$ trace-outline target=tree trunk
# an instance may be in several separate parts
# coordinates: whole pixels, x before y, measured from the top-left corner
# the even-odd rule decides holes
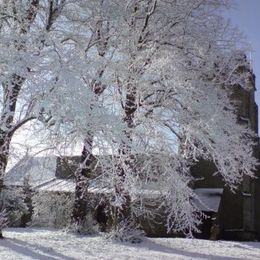
[[[72,216],[71,220],[72,224],[76,224],[80,227],[84,225],[84,221],[86,217],[88,210],[88,195],[87,197],[88,192],[89,180],[91,176],[92,170],[92,166],[95,160],[95,158],[92,152],[93,144],[94,133],[91,131],[89,131],[86,136],[84,142],[83,148],[81,156],[81,164],[79,168],[75,174],[76,179],[75,198],[73,208]],[[91,84],[92,91],[96,94],[96,97],[98,97],[102,94],[106,87],[99,81],[93,80]],[[101,78],[104,72],[104,69],[101,69],[98,73],[98,77]],[[92,103],[91,107],[94,105]]]
[[[88,208],[88,195],[87,197],[89,183],[89,179],[91,175],[92,170],[92,166],[94,162],[95,158],[92,153],[93,139],[93,133],[89,132],[86,138],[85,139],[81,157],[81,164],[78,170],[75,175],[76,179],[75,199],[73,208],[72,217],[72,222],[73,224],[77,224],[79,226],[84,226],[84,222],[87,214]]]
[[[122,199],[122,203],[120,206],[116,206],[115,211],[115,219],[114,221],[115,227],[128,219],[131,214],[131,199],[127,191],[123,188],[125,180],[126,175],[125,168],[133,170],[131,154],[132,133],[134,126],[134,120],[135,112],[137,108],[136,101],[136,88],[132,83],[128,83],[127,87],[126,100],[124,110],[125,115],[123,119],[127,126],[127,130],[125,130],[125,135],[127,142],[125,143],[123,142],[119,150],[119,153],[122,158],[121,163],[118,164],[118,173],[117,171],[118,182],[116,183],[115,190],[116,195]]]
[[[0,145],[0,195],[4,189],[4,176],[7,164],[9,152],[10,139],[7,138],[8,135],[7,135],[2,132],[1,134]],[[4,202],[2,201],[0,201],[0,211],[3,211],[4,209]],[[2,231],[3,226],[0,226],[0,238],[3,238]]]

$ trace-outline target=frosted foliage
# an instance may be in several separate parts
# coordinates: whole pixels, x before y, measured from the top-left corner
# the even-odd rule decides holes
[[[160,193],[157,198],[158,202],[157,210],[163,212],[167,217],[166,225],[167,227],[167,232],[178,232],[185,231],[183,232],[190,236],[193,229],[197,231],[195,227],[199,224],[201,215],[198,213],[198,209],[194,206],[190,199],[196,197],[192,189],[188,185],[192,179],[189,175],[189,168],[181,158],[172,158],[165,154],[163,158],[162,158],[157,155],[152,156],[152,158],[147,160],[147,165],[145,171],[147,172],[147,176],[152,176],[157,175],[153,180],[153,184],[156,188],[159,186]],[[154,171],[155,166],[160,164],[160,168],[155,172]],[[182,230],[184,226],[186,230]],[[149,166],[152,165],[153,169]],[[149,183],[148,185],[148,191],[149,189]]]
[[[242,181],[244,175],[253,176],[257,162],[252,155],[255,134],[250,130],[250,125],[237,125],[236,107],[231,104],[230,96],[236,84],[249,91],[248,79],[250,71],[249,66],[242,51],[236,49],[236,42],[240,36],[228,26],[224,26],[226,21],[215,12],[225,1],[188,1],[178,2],[150,1],[157,5],[149,7],[152,13],[146,24],[144,17],[146,1],[137,2],[136,19],[128,14],[136,1],[131,1],[124,11],[121,19],[119,14],[114,22],[120,21],[120,27],[116,27],[118,35],[118,47],[114,56],[115,82],[109,89],[114,101],[119,103],[116,110],[125,122],[125,130],[117,135],[111,144],[111,150],[115,157],[106,169],[111,185],[121,190],[121,194],[115,191],[113,205],[119,207],[125,203],[124,195],[129,193],[133,201],[137,195],[144,199],[152,185],[159,194],[159,198],[163,201],[161,207],[168,217],[167,222],[168,231],[186,231],[188,236],[199,223],[201,216],[190,198],[195,196],[188,186],[192,179],[188,171],[192,164],[202,158],[213,161],[219,173],[232,190]],[[143,200],[139,208],[135,207],[136,215],[143,213],[151,217],[153,213],[144,207],[147,201]],[[127,124],[130,118],[125,115],[129,104],[127,93],[132,94],[131,99],[134,112],[130,112],[133,123]],[[137,154],[145,157],[139,169],[136,164]],[[124,173],[124,178],[118,176],[117,169],[118,163]],[[123,153],[117,152],[121,144],[125,149]],[[157,171],[150,167],[155,160]],[[112,110],[115,106],[108,103],[107,107]]]
[[[66,1],[61,0],[55,1],[1,1],[0,28],[0,95],[1,99],[0,106],[1,113],[0,128],[0,137],[1,141],[0,150],[1,155],[0,170],[0,178],[4,175],[12,147],[11,143],[14,133],[26,123],[33,120],[46,118],[43,114],[45,110],[42,103],[43,98],[50,93],[54,87],[55,80],[59,71],[61,65],[59,56],[54,43],[62,41],[60,37],[65,35],[65,30],[61,30],[58,34],[54,35],[52,30],[56,27],[62,13],[63,8]]]
[[[1,211],[0,209],[0,229],[2,229],[6,227],[7,227],[8,223],[8,220],[6,210],[2,209]]]
[[[153,222],[150,223],[156,223],[157,219],[167,216],[165,224],[168,232],[183,232],[188,236],[192,236],[192,231],[198,231],[196,227],[200,222],[202,217],[197,207],[193,204],[192,199],[196,197],[192,189],[188,186],[192,179],[189,173],[189,166],[186,160],[174,154],[162,153],[155,153],[149,152],[149,154],[139,154],[133,157],[132,162],[134,166],[130,168],[125,165],[124,169],[125,173],[125,178],[123,184],[117,174],[116,169],[112,168],[106,167],[106,176],[104,178],[111,186],[122,185],[121,188],[130,195],[132,202],[131,209],[135,217],[142,217]],[[120,208],[124,203],[124,197],[115,192],[113,195],[112,205]],[[110,162],[110,165],[118,164],[118,157],[115,162]],[[119,237],[121,233],[121,227],[118,227]],[[104,160],[100,159],[101,163]]]
[[[24,201],[25,201],[25,195],[23,189],[21,188],[15,187],[17,188],[6,188],[1,192],[0,197],[0,206],[3,218],[4,223],[9,225],[14,226],[20,223],[22,215],[27,214],[28,214],[28,207]]]
[[[82,34],[76,41],[74,36],[70,37],[70,48],[58,47],[63,61],[59,71],[58,79],[55,83],[55,89],[46,100],[50,113],[53,117],[49,122],[50,129],[54,131],[56,140],[63,136],[70,138],[94,136],[93,146],[87,147],[89,154],[97,150],[100,154],[111,153],[110,157],[101,156],[98,158],[107,182],[114,190],[112,204],[121,209],[130,195],[132,209],[137,216],[144,215],[152,219],[157,213],[154,207],[158,207],[158,214],[167,215],[167,231],[183,231],[189,236],[200,222],[201,216],[192,202],[194,194],[189,185],[192,180],[189,170],[192,164],[202,158],[213,161],[220,175],[231,189],[235,189],[245,175],[252,176],[257,163],[256,159],[252,156],[254,135],[249,125],[237,125],[235,101],[231,102],[230,97],[236,84],[251,92],[249,81],[250,69],[242,50],[237,48],[241,34],[230,27],[218,11],[228,6],[226,1],[213,0],[203,1],[196,0],[188,1],[125,1],[115,1],[101,1],[98,5],[91,1],[75,1],[73,5],[66,7],[80,10],[79,18],[91,27],[79,27]],[[67,13],[66,19],[73,20],[75,12]],[[82,55],[83,44],[86,52]],[[88,44],[84,46],[84,36]],[[154,200],[146,200],[150,195]]]
[[[240,33],[233,29],[221,15],[221,10],[228,7],[228,0],[192,0],[174,1],[156,0],[106,1],[62,0],[52,1],[55,6],[50,17],[50,1],[40,1],[34,19],[23,19],[21,24],[7,15],[0,20],[0,59],[2,87],[1,97],[10,96],[3,103],[1,128],[6,144],[1,149],[8,155],[10,135],[21,125],[31,119],[39,119],[47,129],[49,144],[58,147],[74,141],[84,140],[84,148],[88,154],[99,154],[97,167],[101,166],[106,184],[113,188],[112,204],[121,209],[130,201],[129,206],[137,216],[145,215],[148,219],[157,214],[167,215],[167,231],[183,231],[189,236],[201,220],[201,216],[192,202],[194,194],[190,186],[192,179],[189,168],[201,158],[214,161],[219,174],[231,189],[235,189],[245,175],[252,177],[258,163],[252,155],[255,136],[247,124],[237,125],[236,102],[229,99],[237,85],[248,91],[253,91],[249,80],[251,72],[244,53],[246,49],[241,49]],[[18,84],[21,88],[15,111],[10,109],[9,102],[17,97],[6,89],[14,87]],[[17,16],[23,16],[27,7],[24,1],[18,1],[21,8],[17,8]],[[8,14],[13,10],[9,1],[5,1],[5,9]]]
[[[219,85],[201,80],[201,75],[197,72],[187,73],[183,74],[175,64],[167,65],[168,70],[167,77],[171,75],[174,77],[165,81],[166,89],[171,94],[168,96],[163,95],[162,100],[164,106],[157,109],[157,113],[146,122],[158,128],[158,124],[164,124],[168,129],[167,137],[170,138],[170,132],[181,141],[180,149],[182,149],[184,159],[196,161],[200,158],[213,160],[217,167],[219,172],[232,189],[242,180],[244,173],[252,176],[256,164],[256,160],[252,155],[252,150],[254,137],[254,133],[250,130],[249,126],[240,125],[236,123],[237,118],[235,108],[231,106],[228,94]],[[161,128],[155,133],[161,137],[157,139],[163,144],[160,149],[172,149],[167,147],[167,142],[162,142],[165,137]],[[182,80],[187,77],[193,79],[184,81]],[[165,72],[164,67],[158,69]],[[162,117],[158,123],[158,116]]]
[[[107,238],[118,241],[124,242],[139,243],[141,242],[144,235],[144,233],[138,225],[130,219],[127,220],[119,224],[116,228],[116,229],[111,231],[107,236]]]
[[[32,196],[33,212],[31,226],[45,227],[62,228],[68,229],[68,231],[72,231],[77,232],[83,234],[91,234],[97,232],[97,228],[94,223],[93,217],[91,212],[86,216],[85,221],[83,226],[78,226],[71,223],[71,217],[74,197],[69,193],[65,194],[61,193],[43,192],[39,192],[34,194],[33,198]]]
[[[64,228],[70,224],[70,216],[72,211],[72,207],[73,199],[72,197],[66,194],[44,193],[46,194],[40,193],[35,193],[32,199],[33,207],[32,225],[36,226],[40,226],[60,228]]]
[[[2,191],[0,195],[1,203],[1,207],[6,209],[9,211],[16,211],[14,210],[20,211],[24,213],[27,213],[27,205],[24,203],[25,195],[22,188],[15,188],[11,187],[13,188],[7,188]]]

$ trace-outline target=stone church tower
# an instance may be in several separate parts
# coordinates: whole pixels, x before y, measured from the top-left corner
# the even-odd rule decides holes
[[[259,199],[260,197],[260,183],[258,179],[253,179],[247,176],[245,176],[236,194],[231,193],[227,188],[224,188],[222,202],[220,209],[220,223],[222,226],[222,238],[242,240],[255,240],[260,234],[260,227],[258,223],[260,207]],[[255,101],[255,75],[250,71],[248,71],[248,77],[246,82],[248,86],[246,90],[237,85],[234,92],[233,96],[236,101],[238,101],[238,123],[243,124],[249,124],[250,128],[255,132],[258,133],[258,108]],[[259,141],[257,137],[255,148],[254,146],[254,156],[259,159]],[[259,171],[256,171],[256,177],[259,177]]]
[[[221,190],[220,196],[221,197],[217,212],[213,213],[215,220],[209,224],[212,225],[216,221],[219,227],[219,233],[218,237],[221,239],[242,240],[260,240],[260,167],[256,173],[257,178],[253,179],[247,176],[245,176],[236,193],[232,193],[224,184],[219,176],[213,176],[212,174],[217,171],[213,163],[206,161],[201,161],[192,168],[192,175],[199,179],[203,176],[203,180],[195,182],[194,188],[200,190]],[[249,124],[250,128],[258,134],[258,108],[255,101],[255,76],[249,69],[243,68],[243,73],[247,73],[247,89],[243,89],[240,85],[236,85],[234,92],[231,97],[237,104],[238,123],[243,124]],[[254,156],[260,160],[259,138],[257,138],[255,147],[254,148]],[[208,234],[204,234],[203,238],[208,238]],[[212,216],[211,212],[209,215]]]

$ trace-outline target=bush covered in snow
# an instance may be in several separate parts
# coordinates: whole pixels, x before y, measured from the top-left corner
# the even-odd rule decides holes
[[[0,213],[0,228],[1,230],[7,226],[8,222],[7,214],[5,209],[3,210],[1,210]]]
[[[4,189],[0,194],[1,208],[2,209],[0,214],[3,220],[4,225],[7,225],[7,221],[8,222],[8,226],[20,226],[21,224],[21,218],[26,214],[28,214],[28,206],[25,202],[25,196],[23,188],[19,187],[11,187],[9,186]]]
[[[138,243],[142,241],[142,237],[146,234],[144,232],[138,224],[130,218],[126,220],[121,222],[117,225],[116,225],[112,231],[108,233],[107,237],[110,239],[118,241],[125,242]]]
[[[67,193],[51,192],[38,192],[34,194],[32,199],[33,211],[32,221],[32,225],[37,226],[49,227],[53,227],[60,228],[68,226],[70,222],[70,217],[72,212],[73,198],[72,194]]]

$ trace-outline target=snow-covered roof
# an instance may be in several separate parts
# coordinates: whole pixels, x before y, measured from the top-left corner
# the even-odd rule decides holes
[[[35,187],[34,188],[35,190],[40,191],[44,191],[63,192],[74,192],[75,190],[75,181],[70,179],[61,179],[55,178],[47,182],[42,184]],[[101,194],[107,193],[111,193],[112,191],[112,189],[106,186],[97,184],[97,180],[93,180],[90,184],[88,190],[88,192],[93,193],[103,193]]]
[[[53,156],[51,157],[31,157],[24,160],[19,161],[16,165],[7,172],[4,180],[6,185],[23,185],[24,181],[24,178],[28,178],[29,182],[30,185],[35,186],[48,181],[52,180],[55,176],[57,160],[57,157]]]
[[[196,205],[200,210],[205,211],[209,211],[218,212],[220,202],[223,191],[223,189],[219,188],[200,188],[194,190],[195,193],[198,197],[199,198],[194,200],[194,201]]]
[[[57,157],[53,156],[51,157],[33,157],[23,160],[18,163],[6,174],[5,179],[5,184],[10,185],[23,185],[25,176],[29,179],[29,184],[39,191],[70,192],[74,193],[75,189],[75,181],[71,179],[60,179],[55,177],[56,170],[57,166]],[[217,212],[219,207],[220,202],[223,191],[223,189],[215,188],[202,188],[194,190],[198,198],[195,198],[194,201],[196,205],[200,210],[205,211],[210,211]],[[104,179],[100,176],[91,181],[88,191],[91,193],[101,194],[108,193],[112,193],[112,189]],[[146,189],[141,191],[142,194],[148,197],[156,197],[161,194],[159,190],[150,187],[146,187]]]
[[[198,198],[199,199],[194,199],[195,204],[200,210],[205,211],[210,211],[217,212],[219,207],[220,202],[223,191],[223,189],[211,188],[203,188],[199,189],[195,189],[194,191]],[[40,191],[66,192],[71,192],[72,194],[75,190],[75,181],[70,179],[61,179],[56,178],[35,187],[35,190]],[[112,193],[112,188],[108,186],[105,182],[103,182],[102,178],[97,177],[97,178],[91,181],[88,190],[89,193],[104,194]],[[158,190],[150,189],[146,189],[142,191],[142,194],[148,197],[152,197],[157,196],[161,194]]]

